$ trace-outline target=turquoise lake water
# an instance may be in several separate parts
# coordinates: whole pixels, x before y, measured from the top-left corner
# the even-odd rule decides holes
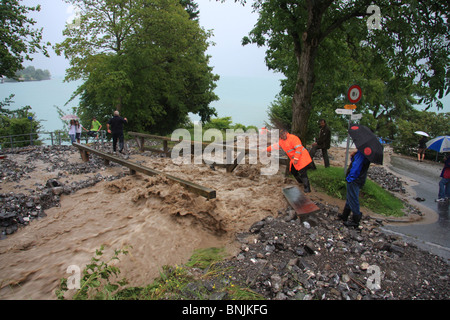
[[[222,77],[217,83],[216,93],[221,99],[210,104],[216,109],[219,117],[231,116],[233,123],[240,123],[247,126],[252,125],[262,127],[267,119],[267,110],[280,90],[280,83],[277,77]],[[51,80],[35,82],[7,83],[0,84],[0,97],[2,101],[11,94],[15,95],[13,102],[8,109],[13,110],[27,105],[31,106],[32,110],[36,115],[37,120],[41,121],[41,130],[46,132],[64,129],[64,123],[60,120],[55,105],[68,113],[72,113],[72,108],[78,105],[79,99],[75,100],[66,105],[72,94],[82,82],[80,81],[65,83],[62,78],[55,78]],[[190,115],[193,121],[199,120],[198,116]]]

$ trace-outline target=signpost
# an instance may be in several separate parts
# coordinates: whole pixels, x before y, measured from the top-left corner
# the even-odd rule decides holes
[[[346,115],[352,115],[353,111],[349,109],[335,109],[335,111],[337,114]]]
[[[362,96],[362,92],[361,88],[357,85],[352,85],[349,89],[347,93],[347,97],[349,101],[353,104],[359,102]],[[356,106],[355,107],[356,109]]]
[[[362,118],[362,114],[352,114],[351,116],[351,120],[360,120]]]
[[[348,128],[350,128],[351,122],[353,120],[358,120],[362,118],[362,114],[353,114],[353,112],[356,108],[355,104],[360,101],[362,96],[362,92],[361,88],[357,85],[352,85],[349,89],[347,93],[348,102],[352,103],[344,106],[344,109],[336,109],[335,111],[337,114],[350,115],[350,118],[348,124]],[[348,134],[347,138],[346,155],[345,160],[344,173],[346,173],[347,169],[348,160],[349,152],[350,137]]]

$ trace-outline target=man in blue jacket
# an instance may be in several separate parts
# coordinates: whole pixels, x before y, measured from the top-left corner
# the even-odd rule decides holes
[[[362,215],[360,211],[359,196],[360,189],[364,186],[367,176],[368,169],[370,165],[370,161],[359,151],[357,151],[351,154],[351,162],[346,174],[347,188],[347,197],[346,202],[343,213],[338,217],[344,221],[344,225],[357,228],[361,219]],[[352,218],[349,222],[348,218],[351,212],[353,212]]]

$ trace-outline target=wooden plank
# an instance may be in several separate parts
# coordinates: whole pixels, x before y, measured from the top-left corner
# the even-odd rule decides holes
[[[238,165],[242,160],[245,157],[246,153],[247,152],[244,151],[240,152],[232,164],[228,165],[227,164],[226,171],[230,173],[233,172]]]
[[[227,143],[223,144],[211,142],[202,142],[190,140],[191,145],[200,144],[204,147],[209,146],[214,146],[227,148],[231,148],[231,147],[235,150],[240,151],[244,151],[248,154],[252,149],[237,147],[239,146],[229,146]],[[172,140],[172,138],[168,137],[140,133],[134,132],[129,132],[127,133],[131,136],[144,138],[160,140],[166,141],[181,142],[186,141],[182,139],[176,139]],[[252,150],[257,152],[259,150],[255,149],[257,150]]]
[[[154,176],[155,175],[161,175],[186,187],[187,189],[207,198],[207,199],[211,199],[216,198],[216,191],[214,190],[182,179],[150,168],[145,167],[127,160],[111,155],[83,145],[77,143],[73,143],[73,146],[77,147],[82,152],[86,152],[98,155],[108,161],[112,161],[127,167],[129,168],[131,173],[138,172],[148,175]]]
[[[240,162],[245,155],[250,153],[251,151],[255,152],[259,158],[259,153],[258,149],[252,149],[235,146],[233,140],[233,145],[216,143],[212,142],[206,142],[190,141],[191,145],[191,154],[194,155],[194,146],[197,144],[201,144],[202,148],[208,146],[212,146],[226,148],[227,156],[231,155],[230,150],[233,149],[239,153],[235,160],[230,164],[221,164],[226,167],[226,171],[229,173],[233,172]],[[172,140],[171,138],[167,137],[148,134],[133,132],[128,132],[129,136],[133,136],[136,138],[145,139],[143,138],[162,140],[164,145],[164,150],[160,150],[148,147],[143,147],[144,143],[143,139],[140,144],[138,142],[142,152],[144,149],[149,151],[161,153],[165,153],[167,157],[170,156],[170,153],[167,145],[168,141],[179,142],[186,141],[184,140],[176,139]],[[287,166],[285,175],[289,175],[289,166]],[[284,164],[280,157],[280,164]],[[220,166],[219,164],[214,164],[214,166]],[[287,164],[289,164],[289,159],[287,159]]]
[[[282,191],[287,200],[299,217],[305,217],[313,213],[320,211],[320,208],[305,195],[301,191],[298,186],[288,186],[282,189]]]

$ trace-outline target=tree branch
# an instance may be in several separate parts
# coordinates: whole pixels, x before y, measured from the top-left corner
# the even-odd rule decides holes
[[[367,13],[367,8],[372,2],[372,0],[366,0],[361,4],[358,0],[358,4],[352,11],[345,15],[337,18],[321,35],[319,39],[319,43],[320,42],[324,39],[332,32],[336,29],[338,28],[346,21],[356,17],[362,17],[371,15],[371,13]]]

